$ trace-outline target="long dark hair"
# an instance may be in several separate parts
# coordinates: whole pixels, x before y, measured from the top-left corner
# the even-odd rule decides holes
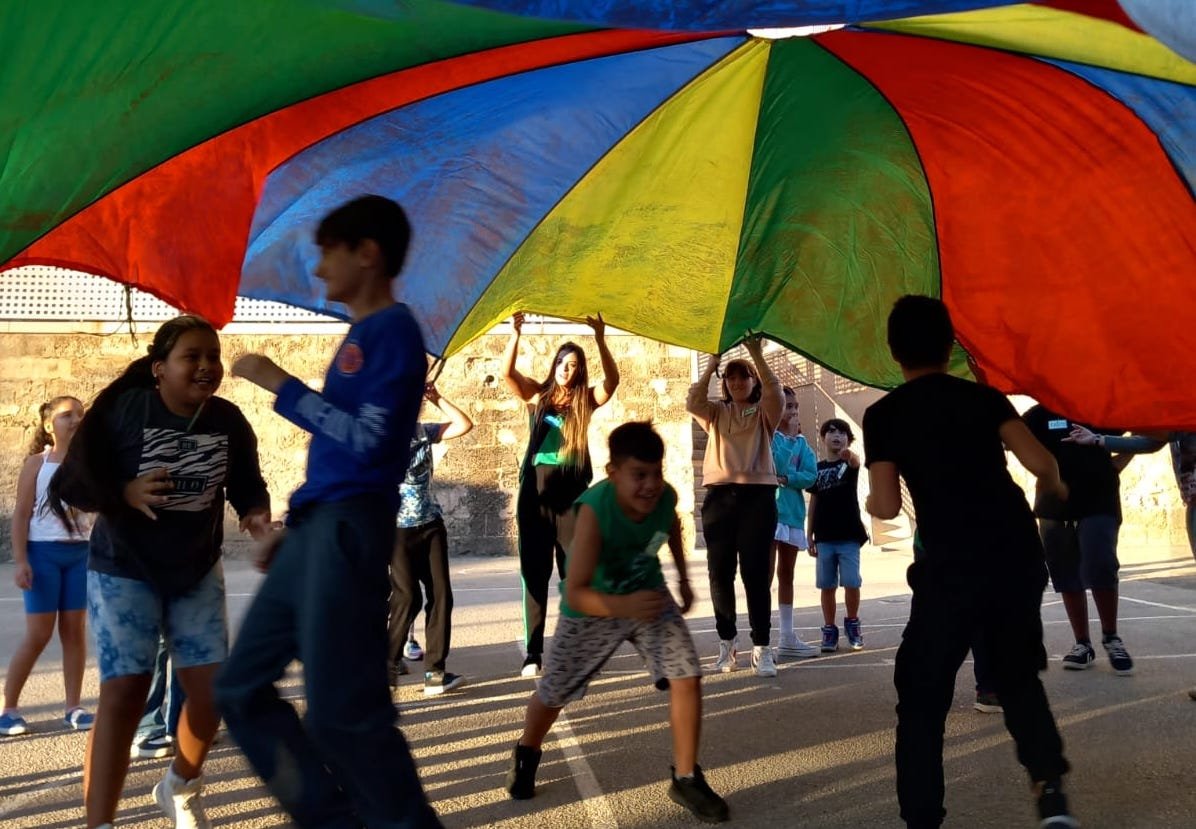
[[[47,493],[47,503],[50,509],[68,529],[75,530],[75,523],[70,516],[70,506],[89,512],[114,513],[123,503],[123,493],[115,491],[112,483],[117,461],[111,436],[108,430],[108,420],[117,401],[125,392],[138,388],[154,388],[157,384],[153,372],[153,364],[167,359],[182,335],[191,331],[199,330],[216,333],[211,323],[196,315],[182,315],[166,322],[157,330],[145,356],[131,362],[120,376],[100,392],[81,422],[61,466],[51,480]]]
[[[45,425],[53,410],[61,403],[71,401],[78,403],[82,406],[82,401],[72,395],[61,395],[52,398],[40,406],[36,428],[29,447],[29,455],[41,454],[45,448],[53,444],[52,434],[46,430]]]
[[[558,349],[553,359],[547,376],[540,386],[534,417],[537,426],[542,420],[550,404],[560,391],[564,392],[568,406],[562,430],[567,464],[580,470],[585,466],[588,446],[588,431],[594,408],[594,402],[589,386],[587,361],[583,349],[574,342],[565,342]],[[559,363],[571,352],[578,358],[578,368],[568,386],[562,387],[556,382],[556,370]]]

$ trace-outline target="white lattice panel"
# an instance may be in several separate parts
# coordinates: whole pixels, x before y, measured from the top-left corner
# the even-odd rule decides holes
[[[0,320],[19,321],[123,321],[128,318],[124,286],[108,279],[81,272],[46,266],[27,266],[0,272]],[[237,297],[233,322],[308,323],[333,321],[333,318],[280,303]],[[148,294],[135,289],[130,292],[133,321],[154,322],[169,319],[179,314],[175,308]]]

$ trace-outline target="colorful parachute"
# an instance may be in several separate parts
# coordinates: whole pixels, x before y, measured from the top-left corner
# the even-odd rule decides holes
[[[1029,4],[878,23],[801,38],[770,41],[739,33],[597,30],[433,2],[168,2],[87,9],[52,2],[1,11],[4,33],[23,32],[6,54],[8,135],[0,178],[0,262],[58,264],[111,276],[224,323],[237,293],[324,308],[312,276],[312,230],[321,213],[363,190],[394,196],[411,211],[416,235],[401,291],[423,320],[435,353],[450,354],[516,309],[576,318],[599,310],[614,326],[711,352],[759,330],[850,377],[884,387],[899,381],[884,344],[884,320],[893,298],[907,292],[941,294],[953,310],[961,339],[991,382],[1093,423],[1139,428],[1196,427],[1196,397],[1185,388],[1196,367],[1196,201],[1196,68],[1119,14],[1104,16]],[[979,5],[909,0],[920,10]]]

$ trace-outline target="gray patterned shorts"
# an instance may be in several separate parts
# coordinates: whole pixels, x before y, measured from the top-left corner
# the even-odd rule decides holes
[[[653,621],[611,617],[559,617],[537,690],[541,702],[549,708],[559,708],[584,696],[590,682],[625,641],[630,642],[645,662],[654,684],[663,679],[678,679],[701,676],[700,664],[687,626],[678,608],[671,600],[668,609]]]

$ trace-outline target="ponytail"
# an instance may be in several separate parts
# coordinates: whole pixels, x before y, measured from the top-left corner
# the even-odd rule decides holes
[[[46,421],[57,407],[64,402],[70,401],[82,405],[82,401],[72,395],[60,395],[50,399],[39,407],[37,422],[34,435],[29,446],[29,455],[41,454],[49,446],[53,445],[51,434],[45,427]]]

